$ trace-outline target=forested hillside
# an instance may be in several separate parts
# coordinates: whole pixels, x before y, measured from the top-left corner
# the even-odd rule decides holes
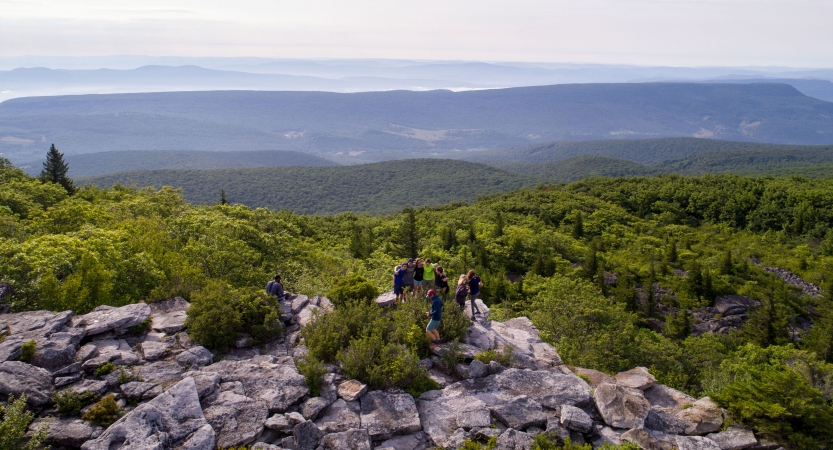
[[[308,154],[288,151],[250,151],[228,152],[178,151],[165,150],[150,151],[135,151],[107,152],[86,154],[70,155],[65,158],[70,169],[69,177],[84,177],[140,170],[165,169],[208,169],[285,166],[329,166],[338,165],[331,161]],[[21,165],[31,175],[36,175],[42,168],[39,160]]]
[[[483,195],[504,192],[526,186],[534,186],[538,180],[485,165],[461,161],[430,159],[419,159],[335,167],[269,167],[246,169],[200,170],[162,170],[127,172],[83,179],[78,181],[104,187],[118,183],[129,186],[173,186],[182,189],[185,199],[192,203],[209,204],[219,202],[221,189],[225,191],[228,201],[254,207],[268,207],[274,209],[286,209],[299,213],[335,214],[340,212],[371,213],[390,213],[409,206],[437,206],[451,202],[471,202]]]
[[[288,290],[313,295],[328,293],[342,277],[360,276],[379,289],[389,289],[393,264],[409,256],[430,257],[448,269],[451,280],[464,271],[475,267],[485,283],[484,297],[496,319],[527,315],[568,364],[611,373],[645,365],[661,382],[696,395],[708,394],[731,413],[733,422],[743,424],[791,449],[827,448],[833,441],[833,405],[833,297],[813,285],[826,285],[833,275],[833,180],[808,180],[722,176],[595,179],[564,186],[543,186],[490,196],[472,203],[420,208],[386,216],[360,216],[349,212],[332,216],[300,215],[234,205],[189,205],[175,190],[83,187],[71,196],[57,184],[42,184],[4,161],[0,167],[0,278],[12,288],[6,299],[15,311],[35,309],[89,311],[99,305],[118,305],[181,296],[191,301],[195,311],[222,311],[223,327],[253,321],[255,294],[276,271],[283,275]],[[338,327],[320,330],[321,343],[338,338]],[[391,332],[407,345],[410,332]],[[430,183],[417,193],[430,195]],[[200,328],[188,330],[198,337]]]
[[[682,136],[774,143],[827,144],[833,140],[833,104],[805,96],[786,84],[633,83],[629,84],[577,84],[452,92],[448,91],[395,91],[354,93],[238,91],[152,93],[19,98],[0,103],[0,151],[17,162],[37,158],[36,142],[55,142],[67,154],[125,150],[255,150],[272,149],[304,151],[329,157],[340,152],[362,151],[361,158],[387,159],[403,153],[452,153],[457,150],[490,149],[561,140],[622,139]]]

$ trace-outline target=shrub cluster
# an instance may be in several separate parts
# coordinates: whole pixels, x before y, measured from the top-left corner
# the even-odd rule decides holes
[[[207,347],[221,351],[225,351],[232,347],[242,332],[248,333],[256,345],[277,337],[283,330],[279,320],[280,316],[279,306],[275,300],[259,290],[241,288],[236,290],[226,283],[221,281],[211,280],[206,283],[204,287],[192,294],[191,306],[188,310],[186,323],[191,337]]]
[[[33,412],[26,411],[26,397],[22,395],[17,398],[10,396],[6,405],[0,404],[0,450],[33,450],[40,449],[48,434],[48,427],[40,426],[26,442],[25,438],[28,428],[34,418]]]
[[[504,366],[510,366],[513,354],[513,347],[508,345],[502,350],[489,349],[479,353],[476,355],[475,359],[489,365],[490,361],[495,361]]]
[[[105,397],[87,410],[81,418],[97,425],[104,427],[108,427],[118,420],[126,412],[116,403],[115,396],[111,394]]]
[[[424,330],[427,320],[424,313],[431,307],[425,299],[415,299],[391,309],[382,309],[373,303],[362,300],[348,300],[340,307],[329,313],[319,314],[313,322],[301,331],[309,351],[309,357],[322,362],[340,364],[347,376],[360,380],[375,389],[394,386],[402,388],[415,396],[425,391],[438,388],[425,370],[419,367],[419,360],[430,355],[429,342]],[[446,340],[455,341],[462,339],[470,323],[461,310],[453,304],[447,304],[443,312],[443,321],[440,330],[441,337]]]
[[[36,341],[32,340],[25,343],[21,345],[21,354],[18,359],[24,362],[28,362],[34,357],[36,350]]]
[[[55,392],[52,397],[58,411],[61,415],[68,416],[77,416],[82,409],[97,401],[99,397],[97,393],[90,391],[82,393],[78,393],[72,390],[63,390],[65,391]]]
[[[378,289],[364,277],[358,274],[351,274],[336,280],[333,287],[327,294],[328,299],[337,307],[342,305],[349,301],[362,301],[369,302],[376,298],[379,294]]]

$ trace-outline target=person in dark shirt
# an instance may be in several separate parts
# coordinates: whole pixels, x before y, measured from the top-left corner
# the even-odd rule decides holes
[[[281,278],[279,275],[275,275],[274,279],[269,281],[266,286],[266,294],[272,296],[276,296],[279,301],[285,299],[285,294],[283,286],[281,282]]]
[[[435,266],[435,284],[439,293],[445,300],[449,291],[449,288],[447,275],[444,270],[441,266]]]
[[[471,304],[472,315],[471,320],[473,321],[477,320],[475,316],[481,314],[476,304],[476,299],[479,298],[480,288],[484,285],[480,278],[476,275],[474,270],[470,270],[467,274],[469,293]]]
[[[404,303],[404,279],[405,271],[400,264],[395,267],[393,276],[394,286],[395,301],[402,300]]]
[[[417,258],[415,261],[414,275],[413,278],[414,287],[415,291],[414,292],[415,296],[418,296],[421,292],[424,279],[425,267],[423,266],[423,262],[421,258]]]
[[[438,296],[434,289],[428,291],[428,297],[431,299],[432,303],[431,311],[424,314],[431,319],[430,320],[426,328],[426,333],[431,341],[431,348],[434,348],[441,344],[438,328],[442,319],[442,314],[443,302],[439,295]]]
[[[403,269],[405,272],[403,277],[405,289],[407,294],[413,295],[414,291],[414,278],[415,266],[413,258],[409,258],[407,262],[402,265]],[[404,295],[403,298],[404,301]]]

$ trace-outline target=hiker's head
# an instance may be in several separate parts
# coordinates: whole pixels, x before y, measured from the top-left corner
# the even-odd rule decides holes
[[[437,273],[444,273],[444,269],[440,266],[437,266],[435,270],[436,270]]]
[[[433,297],[436,293],[437,292],[433,289],[429,290],[427,294],[429,297]]]
[[[464,274],[461,274],[458,280],[458,286],[459,284],[463,284],[466,282],[467,278],[468,277]]]
[[[275,275],[274,280],[280,282],[281,280],[281,279],[280,275]]]
[[[466,276],[469,280],[473,278],[475,275],[475,271],[473,270],[469,270]]]
[[[431,263],[431,259],[429,258],[428,258],[425,260],[425,264],[429,264]]]

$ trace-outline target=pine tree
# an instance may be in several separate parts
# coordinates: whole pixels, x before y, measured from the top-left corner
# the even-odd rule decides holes
[[[671,240],[668,247],[666,254],[666,259],[669,263],[673,264],[678,261],[678,255],[676,242],[675,240]]]
[[[727,249],[724,254],[721,262],[720,271],[721,275],[732,275],[734,271],[732,256],[731,250]]]
[[[59,184],[70,194],[74,194],[75,190],[72,180],[67,177],[68,167],[63,158],[63,154],[58,151],[54,144],[52,144],[48,153],[47,152],[46,160],[43,164],[43,169],[40,175],[40,180],[44,183],[49,182]]]
[[[223,205],[227,205],[228,203],[225,192],[222,188],[221,190],[221,195],[220,204]]]
[[[499,237],[503,236],[504,232],[504,223],[502,215],[500,211],[497,211],[496,220],[496,225],[494,235],[495,237]]]
[[[573,227],[572,236],[577,239],[581,238],[584,234],[583,223],[583,219],[581,211],[577,211]]]
[[[405,208],[403,211],[404,216],[400,231],[402,242],[400,249],[401,256],[409,258],[415,258],[419,253],[418,243],[419,241],[416,216],[413,208]]]

